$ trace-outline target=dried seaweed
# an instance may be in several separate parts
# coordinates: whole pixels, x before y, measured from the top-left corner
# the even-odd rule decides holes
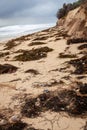
[[[3,74],[12,73],[16,72],[18,68],[15,66],[9,64],[5,64],[1,65],[0,63],[0,74]]]
[[[52,51],[54,49],[52,49],[48,47],[42,47],[40,48],[34,49],[27,51],[29,50],[25,50],[23,51],[22,49],[22,54],[15,56],[14,59],[16,61],[27,61],[38,60],[47,56],[47,53]]]
[[[87,98],[86,96],[82,97],[83,96],[78,96],[76,92],[72,90],[64,90],[59,92],[53,93],[54,92],[45,93],[41,94],[35,98],[30,99],[28,98],[26,99],[24,104],[23,104],[21,112],[22,114],[23,115],[30,118],[34,118],[40,115],[42,111],[43,112],[48,110],[57,112],[64,111],[74,116],[74,115],[76,116],[81,115],[87,112]]]

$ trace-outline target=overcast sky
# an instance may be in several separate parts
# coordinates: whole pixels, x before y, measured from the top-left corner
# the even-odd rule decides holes
[[[61,7],[63,3],[68,3],[76,1],[77,0],[0,0],[0,26],[6,25],[19,24],[31,24],[48,23],[52,23],[56,22],[56,14],[57,10]]]

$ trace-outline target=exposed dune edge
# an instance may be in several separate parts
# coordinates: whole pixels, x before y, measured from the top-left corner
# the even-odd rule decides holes
[[[76,38],[85,37],[83,38],[87,37],[87,2],[84,3],[86,4],[83,4],[79,7],[69,12],[67,16],[62,19],[59,20],[57,24],[59,24],[57,25],[63,28],[67,31],[68,35],[69,35],[75,38],[76,36]]]
[[[65,130],[63,129],[70,130],[81,130],[79,129],[86,130],[87,128],[87,70],[87,38],[82,35],[79,39],[74,33],[72,39],[69,35],[71,35],[73,31],[69,30],[71,27],[72,29],[74,25],[68,27],[68,21],[73,14],[73,19],[78,11],[83,9],[82,7],[70,12],[65,21],[64,26],[62,25],[58,27],[56,26],[43,31],[13,39],[7,42],[0,45],[0,130]],[[77,33],[79,31],[73,30]],[[67,30],[68,30],[68,34],[67,35]],[[58,21],[61,22],[62,20]],[[78,19],[75,20],[78,21]]]

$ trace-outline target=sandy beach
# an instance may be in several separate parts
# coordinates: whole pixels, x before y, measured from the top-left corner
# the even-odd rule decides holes
[[[49,29],[32,34],[20,37],[21,38],[12,39],[5,43],[0,43],[0,126],[8,124],[16,124],[13,122],[21,122],[29,125],[24,129],[29,130],[40,130],[78,130],[83,129],[86,123],[85,106],[81,109],[79,108],[82,104],[75,105],[82,96],[82,101],[84,104],[84,97],[87,95],[82,95],[79,90],[80,86],[79,82],[86,83],[87,78],[87,74],[81,73],[80,75],[74,70],[77,69],[73,65],[69,63],[72,60],[79,59],[86,54],[81,53],[82,51],[77,48],[83,43],[67,45],[67,40],[68,38],[63,30],[59,29],[56,26]],[[84,51],[87,52],[86,48]],[[25,128],[23,127],[21,130]]]

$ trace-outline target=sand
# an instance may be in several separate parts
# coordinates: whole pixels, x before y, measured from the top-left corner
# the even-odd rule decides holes
[[[4,53],[8,51],[9,55],[0,58],[0,64],[10,64],[15,66],[19,68],[18,69],[15,73],[10,73],[0,74],[0,112],[5,114],[9,120],[10,117],[16,114],[20,114],[21,116],[21,106],[24,102],[26,95],[27,95],[34,98],[43,93],[45,90],[50,91],[55,91],[59,89],[70,89],[75,87],[75,82],[79,82],[78,78],[77,80],[78,75],[74,75],[70,73],[75,70],[75,68],[71,66],[67,66],[67,62],[72,59],[70,58],[59,58],[59,54],[62,53],[74,54],[79,58],[83,55],[79,54],[80,50],[77,49],[77,47],[82,44],[80,42],[79,45],[74,44],[72,45],[68,45],[66,44],[67,40],[67,37],[61,36],[60,33],[61,30],[58,30],[57,27],[54,27],[34,34],[25,36],[18,39],[14,39],[12,42],[14,41],[17,45],[8,50],[5,50],[6,43],[2,44],[0,44],[0,53]],[[75,116],[77,117],[69,116],[67,113],[63,112],[59,112],[45,111],[47,112],[43,112],[37,117],[32,119],[24,116],[22,116],[22,121],[27,123],[28,124],[32,124],[33,127],[37,129],[48,130],[65,130],[63,129],[70,130],[80,130],[84,126],[86,121],[86,117],[84,118],[81,116]],[[15,53],[19,50],[30,50],[38,48],[42,48],[40,47],[48,47],[53,49],[53,51],[47,53],[47,57],[44,57],[38,60],[24,61],[16,61],[15,62],[14,57],[22,53]],[[30,69],[33,69],[38,71],[39,72],[36,76],[34,73],[26,73],[24,72]],[[33,42],[43,42],[47,44],[29,46],[29,44]],[[42,37],[46,37],[46,39],[44,40],[36,40],[34,39],[39,38]],[[82,82],[86,82],[87,78],[87,77],[83,79],[81,79]],[[57,84],[53,83],[57,80]],[[65,67],[66,69],[60,70]],[[68,79],[63,77],[69,77]],[[51,87],[48,86],[51,84]]]

